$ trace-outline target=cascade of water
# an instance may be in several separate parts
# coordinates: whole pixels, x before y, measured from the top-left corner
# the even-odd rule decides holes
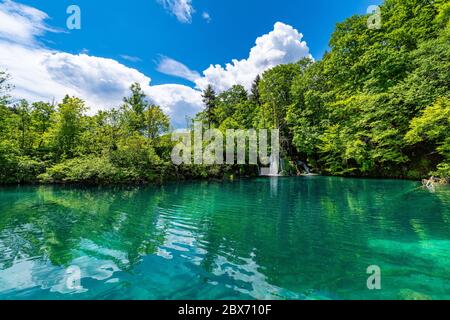
[[[278,176],[279,174],[279,158],[274,156],[275,155],[271,155],[270,160],[270,176]]]
[[[283,170],[283,163],[282,159],[280,162],[280,158],[274,155],[270,155],[270,164],[269,168],[261,168],[260,171],[260,176],[269,176],[276,177],[280,176],[280,169]]]
[[[311,174],[311,171],[307,165],[307,164],[301,161],[299,161],[299,163],[303,168],[307,175],[308,173],[308,175]]]

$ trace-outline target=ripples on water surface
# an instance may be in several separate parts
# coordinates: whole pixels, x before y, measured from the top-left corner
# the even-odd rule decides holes
[[[450,299],[450,188],[442,188],[433,194],[419,188],[419,184],[407,181],[341,179],[318,177],[244,180],[232,183],[204,183],[200,182],[171,184],[162,187],[86,189],[51,187],[0,188],[0,299],[400,299],[417,298]],[[380,265],[382,272],[382,291],[369,291],[366,285],[367,277],[366,270],[369,265]],[[66,286],[70,266],[78,266],[82,278],[80,287]]]

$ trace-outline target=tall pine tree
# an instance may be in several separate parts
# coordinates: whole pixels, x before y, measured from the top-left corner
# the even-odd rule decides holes
[[[217,99],[215,91],[211,84],[207,86],[202,95],[203,101],[205,105],[205,110],[206,120],[208,123],[211,128],[211,125],[216,123],[214,114],[214,110],[216,106]]]
[[[251,101],[255,103],[257,105],[261,105],[260,95],[259,88],[259,84],[261,80],[261,79],[260,75],[257,75],[252,85],[250,97]]]

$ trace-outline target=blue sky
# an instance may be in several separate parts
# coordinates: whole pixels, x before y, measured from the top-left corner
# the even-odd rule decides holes
[[[177,95],[174,85],[185,86],[180,97],[185,100],[189,87],[197,91],[208,81],[216,84],[219,91],[228,87],[232,81],[248,83],[248,79],[238,73],[252,73],[255,63],[259,65],[268,59],[267,67],[311,54],[316,59],[320,59],[328,47],[328,42],[336,23],[355,14],[364,14],[369,6],[380,4],[381,0],[282,0],[276,1],[258,0],[130,0],[126,1],[86,0],[25,0],[15,2],[3,1],[3,13],[12,16],[11,23],[18,21],[24,25],[31,24],[22,32],[31,34],[26,41],[16,41],[17,37],[4,19],[0,24],[0,41],[5,41],[4,48],[18,46],[16,55],[26,55],[24,47],[30,49],[37,56],[48,54],[42,61],[46,63],[45,70],[36,68],[36,76],[49,72],[45,79],[48,83],[55,82],[55,93],[67,87],[76,93],[87,95],[85,87],[77,91],[83,84],[74,82],[86,81],[88,86],[93,74],[105,76],[104,82],[92,84],[98,91],[85,99],[98,103],[102,96],[99,91],[112,92],[114,88],[122,88],[122,84],[115,84],[111,77],[120,75],[122,71],[127,74],[122,77],[129,80],[135,77],[137,81],[150,82],[149,94],[159,95],[154,100],[160,103],[172,103],[170,95]],[[7,68],[17,80],[16,87],[27,99],[32,99],[33,92],[21,87],[32,80],[23,80],[16,60],[11,57],[0,55],[0,67]],[[81,8],[81,30],[66,30],[66,8],[74,3]],[[98,61],[91,57],[115,60],[118,64],[116,74],[92,70],[93,66],[106,69],[111,68],[105,65],[113,61]],[[199,108],[199,92],[193,92],[192,102],[197,106],[187,106],[184,111],[187,115]],[[234,59],[245,61],[228,72],[225,65]],[[249,58],[250,50],[255,47],[256,38],[268,35],[254,51],[253,58]],[[223,69],[210,70],[208,77],[202,73],[212,64],[220,64]],[[167,105],[170,114],[183,113],[183,106],[174,109]],[[284,46],[280,43],[293,37],[299,37],[298,41]],[[273,58],[274,52],[281,51],[287,54],[282,58]],[[29,13],[26,8],[37,8],[45,17],[35,12]],[[63,83],[57,80],[58,76],[72,76]],[[89,63],[89,68],[84,74],[74,69],[83,69]],[[50,51],[57,51],[59,58],[49,56]],[[111,107],[112,98],[108,106],[96,106],[97,109]],[[81,60],[78,56],[81,52],[88,56]],[[175,126],[180,126],[181,115],[176,115],[179,119]],[[196,81],[197,77],[205,76],[203,80]],[[253,72],[262,72],[261,66]],[[105,82],[114,84],[108,88]],[[10,28],[9,33],[1,30]],[[273,26],[281,21],[283,25]],[[220,79],[229,77],[225,82]],[[59,99],[59,93],[53,96]]]

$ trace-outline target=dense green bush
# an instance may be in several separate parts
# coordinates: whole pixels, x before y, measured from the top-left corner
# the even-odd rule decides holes
[[[124,182],[132,182],[137,179],[137,175],[124,169],[120,169],[112,164],[107,157],[100,157],[89,156],[67,160],[57,164],[47,169],[47,171],[39,176],[39,180],[44,183],[72,183],[95,184],[110,184]]]
[[[72,184],[104,185],[115,184],[130,184],[153,183],[159,183],[167,180],[177,178],[173,173],[173,167],[167,164],[159,164],[146,167],[142,166],[118,166],[111,161],[108,157],[87,156],[83,157],[66,160],[56,164],[47,169],[46,172],[38,176],[40,183]]]
[[[38,182],[37,176],[45,171],[45,163],[27,156],[21,156],[19,152],[11,145],[0,143],[0,184],[9,184],[32,183]]]

